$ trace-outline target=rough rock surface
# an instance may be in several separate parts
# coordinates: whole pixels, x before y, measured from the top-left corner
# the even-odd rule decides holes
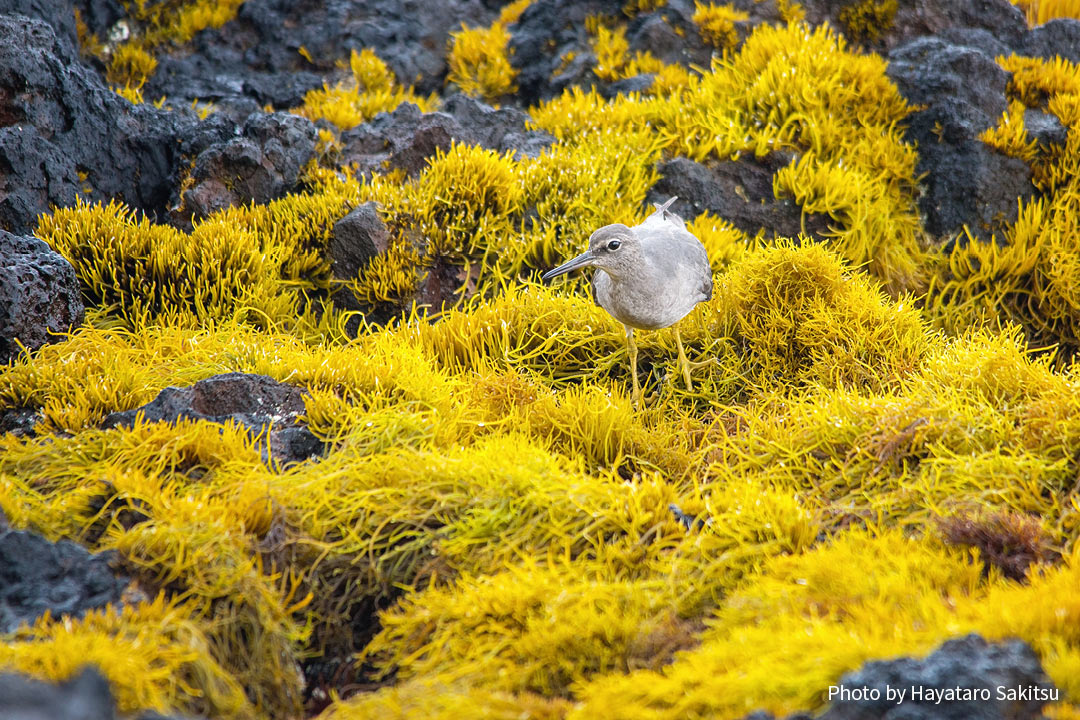
[[[621,0],[550,0],[531,4],[511,27],[510,61],[519,72],[517,79],[519,90],[517,100],[527,105],[557,95],[569,86],[596,87],[606,94],[615,94],[593,72],[596,62],[586,29],[586,18],[593,15],[623,16],[625,3]],[[630,54],[647,51],[664,61],[708,67],[714,50],[705,44],[691,19],[695,11],[695,3],[687,0],[671,0],[654,12],[637,14],[629,23],[626,32]],[[739,6],[750,13],[752,20],[777,20],[772,3],[737,2]]]
[[[372,172],[386,168],[399,168],[411,175],[418,173],[426,164],[426,160],[440,150],[448,150],[453,142],[474,144],[501,152],[513,151],[533,158],[555,140],[545,132],[525,129],[527,117],[524,112],[509,108],[496,110],[479,101],[460,95],[447,100],[444,111],[422,113],[415,104],[405,103],[389,113],[381,113],[370,121],[342,134],[343,162],[356,164],[360,172]]]
[[[792,160],[790,156],[775,154],[759,161],[749,158],[732,161],[721,161],[710,167],[685,158],[677,158],[661,163],[658,168],[662,176],[646,198],[652,203],[662,203],[672,196],[679,198],[672,207],[676,213],[688,221],[707,211],[726,220],[739,229],[753,236],[763,229],[767,237],[798,237],[804,226],[801,208],[789,199],[778,199],[773,195],[772,174]],[[816,215],[806,215],[805,230],[808,235],[818,238],[828,227],[827,218]]]
[[[20,344],[30,351],[56,339],[49,333],[62,332],[83,322],[84,312],[79,283],[74,270],[68,261],[39,239],[14,235],[0,229],[0,255],[3,271],[0,275],[0,364],[21,353]]]
[[[924,659],[903,658],[867,663],[863,668],[840,679],[839,684],[849,688],[877,688],[880,692],[880,700],[836,702],[820,716],[821,720],[865,720],[891,718],[910,720],[1021,720],[1040,718],[1047,699],[998,700],[998,689],[1038,688],[1045,692],[1054,690],[1036,655],[1026,643],[1016,640],[991,644],[974,634],[945,642],[939,649]],[[915,700],[911,696],[911,687],[941,690],[954,687],[989,690],[990,700],[939,702],[930,699]],[[908,689],[908,699],[898,706],[895,699],[886,699],[885,687]]]
[[[233,124],[226,118],[218,119],[210,129],[194,129],[185,149],[198,151],[192,174],[193,186],[183,194],[184,208],[196,219],[205,217],[215,211],[226,207],[254,203],[262,204],[278,198],[295,188],[302,169],[314,154],[317,135],[314,125],[305,118],[287,113],[259,113],[251,113],[241,127]],[[215,134],[223,138],[203,148],[198,146],[207,139],[212,139]]]
[[[341,279],[355,279],[362,269],[379,254],[386,251],[390,242],[390,235],[385,225],[378,215],[376,202],[367,202],[356,207],[335,224],[329,244],[329,253],[333,261],[332,269],[335,276]]]
[[[442,88],[446,73],[445,50],[450,32],[459,29],[462,22],[472,26],[490,24],[497,14],[496,4],[479,0],[452,0],[436,3],[420,0],[369,0],[354,2],[347,0],[247,0],[227,27],[200,32],[188,48],[161,57],[159,68],[146,87],[149,98],[164,95],[183,104],[196,98],[227,104],[238,99],[254,100],[259,107],[268,103],[281,110],[302,103],[304,92],[320,85],[336,71],[335,62],[348,58],[351,51],[371,46],[405,84],[415,84],[423,94]],[[309,61],[299,52],[302,46],[313,61]]]
[[[17,673],[0,673],[0,720],[114,720],[117,716],[113,695],[107,681],[96,668],[88,666],[66,681],[56,684],[45,682]],[[147,711],[137,716],[137,720],[182,720],[177,717],[170,718],[153,711]]]
[[[995,63],[993,57],[977,47],[952,44],[938,38],[919,38],[890,54],[888,74],[909,102],[926,107],[908,117],[907,140],[917,143],[920,158],[916,173],[923,174],[920,207],[927,231],[936,237],[955,236],[966,225],[973,235],[986,239],[1017,218],[1017,198],[1029,198],[1035,193],[1030,168],[1021,160],[1006,156],[990,148],[978,138],[980,132],[995,125],[1007,107],[1005,95],[1008,74]]]
[[[197,121],[191,112],[159,110],[148,104],[134,106],[107,88],[95,71],[80,63],[73,50],[58,40],[50,24],[18,15],[0,15],[0,228],[23,234],[33,229],[38,214],[49,210],[51,205],[70,206],[85,184],[92,188],[91,198],[116,198],[155,215],[164,209],[171,193],[178,154],[175,139],[181,130]]]
[[[807,21],[813,24],[828,22],[845,34],[856,44],[878,52],[886,52],[917,37],[940,34],[959,29],[984,29],[1010,48],[1020,49],[1026,41],[1028,31],[1025,19],[1021,11],[1007,0],[898,0],[895,14],[891,20],[884,23],[874,23],[874,32],[859,32],[845,24],[841,17],[845,9],[855,4],[854,0],[810,0],[802,3]]]
[[[280,383],[268,376],[233,372],[210,377],[185,388],[169,387],[161,391],[155,399],[140,408],[108,414],[102,427],[132,426],[140,413],[147,422],[174,422],[179,419],[204,420],[219,423],[232,421],[244,427],[254,436],[269,432],[264,447],[280,463],[300,462],[323,451],[322,443],[298,420],[305,411],[303,391],[297,387]]]
[[[65,614],[79,617],[86,612],[120,600],[126,581],[116,576],[110,568],[111,553],[92,554],[82,547],[68,540],[53,543],[32,532],[7,530],[0,528],[0,633],[13,632],[21,623],[32,623],[48,610],[55,617]]]

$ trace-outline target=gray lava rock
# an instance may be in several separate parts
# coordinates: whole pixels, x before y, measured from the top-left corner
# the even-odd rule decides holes
[[[710,167],[685,158],[675,158],[660,164],[659,169],[662,176],[647,196],[648,202],[661,203],[674,195],[679,198],[671,208],[681,217],[691,220],[707,210],[752,235],[763,229],[768,237],[796,237],[803,231],[802,209],[789,199],[777,199],[772,193],[772,174],[790,161],[791,157],[776,154],[761,161],[749,158],[732,161],[721,161]],[[807,215],[805,223],[808,235],[820,239],[828,226],[827,218],[817,215]]]
[[[40,410],[24,408],[11,408],[9,409],[0,409],[0,435],[9,433],[17,437],[31,438],[37,436],[34,427],[41,418]],[[0,530],[5,526],[0,521]]]
[[[379,216],[375,202],[366,202],[355,208],[335,223],[329,245],[329,254],[333,261],[332,269],[335,276],[341,279],[354,279],[369,262],[388,248],[390,240],[389,232]]]
[[[440,150],[448,150],[453,142],[473,144],[503,152],[510,151],[534,157],[555,140],[547,133],[525,129],[526,115],[521,111],[507,108],[496,110],[474,99],[459,94],[446,102],[446,112],[422,113],[416,105],[406,102],[390,113],[380,113],[374,119],[342,134],[343,163],[356,163],[360,172],[376,172],[386,167],[403,169],[409,175],[417,175],[426,165],[426,160]]]
[[[79,674],[64,682],[55,685],[37,680],[17,673],[0,673],[0,720],[114,720],[116,716],[114,699],[108,683],[98,670],[87,666]]]
[[[1017,218],[1017,198],[1029,198],[1035,193],[1030,169],[1023,161],[997,152],[978,139],[978,133],[995,125],[1007,107],[1005,91],[1009,75],[994,62],[993,57],[974,47],[953,45],[938,38],[919,38],[890,54],[888,74],[909,102],[927,107],[909,116],[906,138],[917,144],[919,152],[918,174],[923,175],[920,207],[927,231],[938,237],[955,236],[966,225],[973,235],[986,239]]]
[[[184,193],[184,206],[197,220],[223,208],[251,203],[265,203],[283,196],[296,186],[301,169],[313,157],[317,135],[314,125],[305,118],[287,113],[261,113],[252,113],[241,128],[234,128],[232,137],[210,144],[198,153],[192,175],[194,186]],[[187,147],[195,147],[225,130],[222,121],[218,119],[211,128],[197,130]]]
[[[1029,137],[1037,141],[1041,147],[1046,148],[1052,145],[1064,145],[1067,140],[1067,130],[1062,124],[1057,116],[1031,108],[1027,108],[1024,113],[1024,125]]]
[[[820,718],[827,720],[1023,720],[1042,717],[1041,707],[1061,696],[1045,674],[1037,657],[1027,644],[1018,640],[990,644],[976,634],[946,641],[939,649],[924,659],[903,658],[868,663],[859,670],[845,675],[838,683],[840,687],[877,689],[880,697],[876,700],[860,700],[848,699],[835,702]],[[925,691],[939,692],[954,688],[988,691],[989,699],[937,701]],[[898,704],[896,698],[887,698],[886,688],[906,691],[906,698]],[[999,699],[999,693],[1014,691],[1013,699]],[[912,688],[923,691],[921,699],[913,697]]]
[[[115,720],[117,715],[113,696],[108,682],[96,667],[86,666],[76,675],[66,681],[56,684],[40,681],[18,673],[0,673],[0,720]],[[137,720],[182,720],[177,716],[165,716],[153,711],[147,711],[137,715]]]
[[[404,85],[415,84],[422,94],[441,89],[447,70],[445,55],[450,33],[462,25],[489,25],[496,17],[498,9],[480,0],[451,0],[435,3],[424,0],[319,0],[249,0],[242,5],[235,19],[221,28],[204,30],[185,48],[159,58],[160,66],[145,88],[150,97],[164,95],[182,104],[198,98],[219,103],[244,96],[280,109],[300,104],[305,92],[339,75],[335,62],[349,58],[351,51],[370,47],[386,62]],[[309,52],[312,63],[298,52],[302,46]]]
[[[1049,21],[1033,29],[1027,39],[1024,54],[1047,59],[1051,59],[1057,56],[1067,59],[1074,63],[1080,63],[1080,21],[1072,18],[1058,18]]]
[[[0,228],[23,234],[33,229],[38,214],[49,211],[51,205],[71,205],[84,183],[93,189],[91,197],[116,198],[154,215],[164,211],[170,196],[178,158],[176,139],[182,129],[198,121],[192,112],[159,110],[148,104],[134,106],[106,87],[99,75],[82,64],[65,42],[58,41],[51,25],[19,15],[0,15]]]
[[[40,239],[13,235],[0,229],[0,254],[4,271],[0,275],[0,364],[21,353],[19,342],[30,351],[56,339],[49,333],[62,332],[83,323],[84,311],[78,279],[70,263]]]
[[[937,35],[953,30],[965,28],[985,30],[1011,49],[1021,49],[1027,40],[1028,28],[1022,12],[1007,0],[898,0],[896,12],[891,22],[879,27],[876,37],[851,37],[855,42],[875,51],[885,53],[918,37]],[[856,0],[811,0],[802,3],[808,22],[815,25],[828,22],[846,34],[852,34],[839,19],[844,9],[854,4]]]
[[[299,421],[305,410],[303,389],[279,382],[267,376],[234,372],[211,377],[184,388],[168,387],[161,391],[155,399],[139,408],[109,414],[101,425],[105,428],[132,426],[140,413],[146,422],[173,422],[182,419],[224,423],[230,420],[246,428],[253,437],[269,432],[265,447],[272,457],[286,464],[300,462],[322,452],[323,444]]]
[[[31,623],[48,611],[55,617],[66,615],[80,617],[87,611],[120,601],[127,581],[116,576],[110,568],[111,553],[92,554],[79,545],[67,540],[52,543],[41,536],[27,531],[2,530],[0,534],[0,633],[11,633],[23,623]]]

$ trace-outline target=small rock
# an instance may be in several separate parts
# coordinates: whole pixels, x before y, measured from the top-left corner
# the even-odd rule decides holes
[[[1036,140],[1042,148],[1047,148],[1053,145],[1064,145],[1067,140],[1068,131],[1062,124],[1057,116],[1032,108],[1027,108],[1024,114],[1024,126],[1030,138]]]
[[[972,634],[945,642],[939,649],[924,659],[903,658],[868,663],[858,670],[843,676],[838,683],[839,687],[877,689],[878,700],[839,699],[821,716],[821,720],[882,720],[886,719],[923,720],[1024,720],[1042,717],[1042,708],[1048,701],[1060,699],[1061,694],[1046,676],[1037,657],[1027,644],[1017,639],[991,644],[979,636]],[[939,692],[955,688],[986,691],[990,698],[974,700],[955,699],[938,701],[926,691]],[[999,690],[1023,690],[1025,694],[1017,699],[999,699]],[[886,688],[903,689],[908,694],[902,703],[897,704],[897,698],[887,696]],[[913,689],[922,691],[922,698],[912,697]]]
[[[127,581],[114,575],[109,565],[113,557],[111,553],[91,554],[83,547],[67,540],[52,543],[40,535],[27,531],[0,530],[0,633],[11,633],[24,623],[31,624],[47,611],[57,618],[64,614],[79,618],[87,611],[100,608],[120,601]]]
[[[386,251],[390,242],[389,232],[379,216],[375,202],[366,202],[355,208],[335,223],[329,245],[329,254],[333,261],[332,267],[335,276],[342,280],[355,279],[363,268],[379,254]]]
[[[58,340],[51,333],[64,332],[83,323],[84,311],[80,288],[74,269],[68,261],[39,239],[14,235],[0,230],[0,256],[3,260],[4,273],[0,273],[0,364],[20,354],[20,344],[32,351],[47,343]]]
[[[140,413],[146,422],[174,422],[180,419],[225,423],[230,420],[246,428],[253,438],[270,431],[266,446],[272,457],[285,465],[303,461],[323,451],[323,444],[299,421],[305,410],[303,389],[279,382],[267,376],[234,372],[213,376],[186,388],[170,387],[163,389],[154,400],[139,408],[109,414],[101,425],[105,428],[132,426]]]

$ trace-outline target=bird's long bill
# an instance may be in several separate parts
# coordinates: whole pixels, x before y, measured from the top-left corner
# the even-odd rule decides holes
[[[579,268],[592,265],[595,259],[594,255],[589,251],[586,252],[551,270],[543,275],[541,279],[545,282],[557,276],[565,274]]]

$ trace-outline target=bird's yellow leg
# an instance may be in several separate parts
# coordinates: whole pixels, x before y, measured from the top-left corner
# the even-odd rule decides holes
[[[632,401],[635,406],[640,405],[641,395],[641,391],[637,371],[637,347],[632,328],[624,325],[626,330],[629,359],[632,373],[633,391]]]
[[[679,362],[686,385],[687,391],[692,391],[693,388],[691,379],[690,368],[690,364],[686,356],[682,342],[678,326],[676,325],[674,329],[674,333],[677,345]]]

